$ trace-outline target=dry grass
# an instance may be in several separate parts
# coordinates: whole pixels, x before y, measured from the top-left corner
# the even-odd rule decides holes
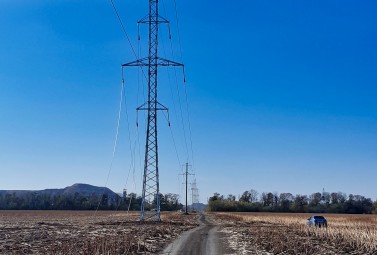
[[[328,220],[329,228],[323,228],[307,227],[306,220],[311,214],[290,214],[268,213],[214,213],[213,216],[225,226],[226,231],[231,231],[234,236],[238,236],[236,242],[238,246],[246,247],[251,245],[259,247],[259,249],[269,253],[278,254],[377,254],[377,215],[338,215],[330,214],[324,215]]]
[[[94,255],[107,254],[105,255],[118,254],[155,254],[162,249],[165,244],[174,238],[176,238],[180,233],[196,226],[196,215],[184,216],[178,213],[162,213],[162,223],[149,223],[141,224],[137,222],[139,216],[139,212],[127,214],[124,212],[92,212],[48,211],[0,211],[0,254],[61,254],[68,255],[72,254]]]

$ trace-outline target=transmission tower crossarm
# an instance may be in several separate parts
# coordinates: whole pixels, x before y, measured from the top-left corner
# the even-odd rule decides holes
[[[144,103],[136,109],[137,111],[141,110],[145,110],[147,111],[153,109],[153,110],[157,110],[168,111],[169,109],[160,103],[158,102],[156,102],[157,107],[156,105],[156,107],[152,107],[152,108],[148,106],[150,105],[149,102],[146,102]]]
[[[157,56],[156,61],[157,66],[184,66],[184,64],[180,63],[174,61],[159,57],[158,58]],[[124,64],[122,64],[123,67],[138,66],[149,66],[149,61],[151,60],[147,57],[146,57]]]
[[[148,24],[155,23],[160,24],[164,23],[169,24],[170,22],[166,19],[160,15],[157,15],[157,19],[156,17],[151,17],[148,15],[146,16],[137,22],[139,24]]]
[[[158,62],[159,60],[158,65],[161,66],[184,66],[184,64],[180,63],[170,60],[159,57],[158,58]]]
[[[133,66],[138,67],[143,66],[147,66],[149,65],[148,58],[149,57],[145,57],[145,58],[138,59],[134,61],[124,64],[122,64],[122,67],[129,67]]]

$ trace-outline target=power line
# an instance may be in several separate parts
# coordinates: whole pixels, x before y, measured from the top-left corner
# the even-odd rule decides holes
[[[176,24],[177,28],[178,38],[180,53],[180,61],[183,62],[182,46],[181,42],[181,38],[179,25],[179,21],[177,7],[176,0],[174,0],[174,5],[176,20]]]
[[[185,91],[186,103],[187,115],[188,121],[189,135],[192,158],[193,168],[194,173],[195,171],[195,165],[194,154],[192,138],[191,124],[189,108],[188,98],[187,91],[187,87],[185,84]]]
[[[179,105],[181,121],[181,123],[183,130],[183,134],[185,143],[185,147],[187,155],[187,160],[189,160],[190,154],[189,152],[187,139],[186,132],[185,122],[183,118],[183,114],[182,107],[181,98],[178,86],[178,78],[176,70],[174,69],[176,89],[179,101],[178,100]],[[191,127],[189,112],[189,108],[188,99],[186,88],[186,79],[184,78],[186,104],[186,108],[188,124],[189,135],[191,151],[191,158],[194,166],[193,144],[192,140]],[[176,24],[178,32],[179,45],[180,51],[180,55],[181,63],[183,58],[181,42],[180,35],[178,14],[176,2],[174,0],[174,7],[176,20]],[[169,38],[171,54],[173,59],[175,59],[174,55],[172,38],[170,35],[170,29],[169,32]],[[164,1],[162,0],[164,13],[165,12],[166,14],[166,10]],[[171,83],[171,79],[169,69],[168,72],[169,84]],[[174,112],[177,119],[178,121],[178,114],[176,113],[176,109],[174,106]],[[173,95],[172,88],[170,85],[172,97],[174,98]],[[173,104],[175,107],[175,102],[173,99]],[[165,51],[165,49],[163,46],[163,50]],[[184,76],[186,75],[183,72]]]
[[[136,59],[137,57],[137,55],[132,43],[129,36],[127,32],[120,16],[118,12],[115,4],[113,0],[110,0],[111,3],[115,13],[117,17],[123,31],[132,50],[135,57]]]
[[[137,60],[138,58],[138,56],[131,41],[126,29],[120,16],[116,6],[113,0],[110,0],[111,3],[114,11],[117,17],[123,31],[129,44],[134,55]],[[146,77],[142,66],[140,66],[140,68],[144,76]]]
[[[188,100],[188,96],[186,82],[186,78],[184,78],[185,87],[185,91],[186,105],[188,119],[189,131],[189,136],[192,156],[193,170],[195,173],[195,166],[194,157],[193,146],[192,137],[191,124],[189,108]],[[176,0],[173,0],[174,4],[174,8],[176,16],[176,25],[177,29],[178,39],[180,54],[180,61],[183,62],[183,53],[182,49],[181,36],[179,23],[178,10]],[[185,76],[186,76],[185,72],[184,75]]]
[[[195,166],[194,155],[192,137],[191,124],[189,108],[188,97],[186,82],[186,76],[185,72],[183,73],[184,77],[184,84],[186,104],[187,117],[188,123],[189,135],[191,151],[191,157],[193,165],[193,170],[195,173]],[[182,49],[181,36],[179,22],[179,18],[177,5],[176,0],[173,0],[176,20],[176,25],[178,37],[179,50],[180,54],[180,61],[183,62],[183,53]],[[171,42],[171,49],[173,53],[172,41]]]
[[[124,83],[122,82],[120,94],[119,108],[117,121],[117,125],[116,129],[114,142],[113,147],[112,156],[109,168],[107,175],[106,181],[104,186],[104,190],[101,196],[101,198],[99,202],[95,211],[95,215],[98,211],[103,195],[104,197],[105,189],[107,186],[112,169],[114,161],[116,151],[118,143],[119,131],[121,118],[122,106],[124,90]]]
[[[185,72],[183,72],[184,78],[185,99],[187,116],[188,128],[189,138],[190,142],[191,158],[193,166],[193,170],[195,173],[195,164],[193,146],[192,136],[191,123],[189,108],[188,96],[186,83]],[[181,116],[181,123],[183,128],[183,132],[185,143],[185,145],[186,151],[188,158],[190,153],[189,154],[188,144],[186,136],[186,129],[185,124],[183,118],[183,114],[180,94],[178,86],[178,79],[176,70],[174,70],[175,74],[176,88],[179,100],[179,105]],[[179,46],[180,56],[180,61],[183,62],[183,58],[182,47],[180,31],[179,20],[176,0],[174,0],[174,6],[176,21],[176,25],[177,29]],[[172,39],[169,35],[171,53],[174,60],[174,55]],[[164,11],[166,12],[164,1],[162,1],[163,3]],[[168,70],[169,81],[170,83],[170,73]],[[175,110],[175,114],[177,115],[176,112]]]
[[[135,167],[136,163],[135,154],[134,150],[132,146],[131,132],[129,119],[128,108],[127,99],[127,95],[128,94],[124,93],[124,98],[125,108],[126,118],[128,133],[129,146],[131,157],[130,167],[128,173],[126,180],[126,186],[132,169],[133,171],[133,178],[135,189],[136,187],[136,185],[134,177]],[[122,66],[122,85],[125,91],[125,85],[123,68]],[[135,143],[134,148],[136,145],[136,140],[135,138]]]
[[[178,86],[178,78],[176,69],[174,69],[175,81],[176,89],[178,96],[178,101],[180,113],[181,120],[181,124],[183,129],[183,134],[184,138],[187,157],[189,157],[189,153],[187,140],[185,124],[184,123],[182,107],[181,98]],[[175,58],[174,55],[173,45],[172,38],[173,37],[169,36],[170,48],[173,59]],[[181,57],[181,63],[182,61],[182,51],[180,55]],[[178,38],[180,38],[179,33],[179,29],[178,32]],[[178,16],[177,11],[176,13],[176,19]],[[179,27],[177,22],[177,24],[177,30]],[[168,73],[169,77],[170,80],[170,73]],[[181,50],[181,45],[180,47],[180,52]]]
[[[167,70],[168,78],[171,96],[172,98],[173,107],[174,115],[177,120],[179,119],[178,117],[176,103],[175,103],[173,90],[172,81],[169,68]],[[172,127],[173,126],[169,125],[170,129],[170,131],[174,147],[178,161],[178,165],[179,167],[182,165],[181,162],[176,144]],[[167,53],[164,42],[163,40],[161,44],[162,46],[162,48],[164,55],[167,55]],[[162,0],[162,2],[164,14],[166,17],[167,12],[166,11],[165,2]],[[170,32],[170,28],[169,31],[169,39],[171,40]],[[174,59],[174,54],[172,54],[172,58]]]

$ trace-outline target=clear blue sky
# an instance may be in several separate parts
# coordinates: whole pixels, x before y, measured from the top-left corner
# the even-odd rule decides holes
[[[372,1],[188,1],[176,0],[177,4],[184,63],[186,67],[193,156],[189,137],[185,94],[181,70],[177,68],[177,83],[174,70],[161,70],[159,89],[160,101],[171,109],[172,135],[164,117],[160,114],[159,131],[161,191],[183,194],[180,165],[188,159],[194,166],[202,203],[215,192],[238,195],[247,190],[290,192],[294,194],[309,194],[323,190],[359,194],[376,199],[377,161],[377,15],[377,3]],[[111,159],[117,120],[121,75],[121,64],[135,59],[112,8],[110,1],[37,0],[33,1],[1,0],[0,6],[0,189],[38,189],[63,187],[79,182],[102,186],[106,184]],[[144,115],[140,114],[139,137],[135,125],[135,108],[142,103],[144,81],[139,79],[137,68],[125,71],[127,106],[123,106],[118,145],[107,186],[118,193],[126,186],[129,191],[141,192],[141,161],[144,151]],[[147,1],[114,0],[134,46],[137,50],[137,21],[147,13]],[[160,55],[179,60],[178,34],[172,0],[165,0],[161,2],[161,14],[172,21],[172,55],[165,27],[161,27]],[[142,56],[145,56],[147,38],[146,27],[141,27]],[[188,156],[184,136],[185,128],[188,147]]]

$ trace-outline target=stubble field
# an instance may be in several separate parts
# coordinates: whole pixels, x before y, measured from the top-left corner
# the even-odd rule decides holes
[[[214,213],[210,215],[222,226],[222,231],[227,233],[229,237],[229,244],[240,254],[361,254],[377,254],[377,215],[350,215],[324,214],[328,221],[328,228],[322,228],[310,227],[306,225],[306,220],[312,214],[294,214],[272,213]]]
[[[88,255],[111,254],[158,254],[166,244],[179,236],[182,232],[197,226],[197,215],[193,214],[185,216],[180,213],[162,213],[162,223],[158,224],[153,223],[141,224],[137,222],[140,213],[112,212],[55,211],[0,211],[0,254],[83,254]],[[338,215],[334,214],[324,215],[328,220],[328,228],[307,227],[306,220],[311,214],[253,213],[233,213],[209,213],[208,217],[215,223],[219,225],[221,230],[227,237],[226,243],[238,254],[332,254],[377,254],[377,215]]]
[[[121,212],[99,212],[67,211],[0,211],[0,254],[58,254],[71,255],[76,254],[92,255],[105,254],[109,255],[116,254],[155,254],[159,252],[165,244],[175,238],[182,232],[197,226],[196,219],[196,215],[183,216],[181,213],[164,213],[161,215],[162,223],[158,224],[154,223],[149,223],[141,224],[137,222],[139,216],[138,212],[131,213]]]

